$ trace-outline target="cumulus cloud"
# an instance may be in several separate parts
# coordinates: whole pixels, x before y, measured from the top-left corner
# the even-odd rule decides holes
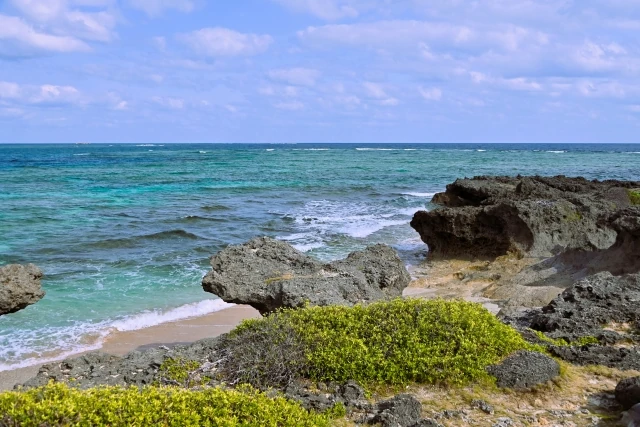
[[[176,10],[182,12],[191,12],[194,8],[194,2],[190,0],[128,0],[129,5],[134,8],[142,11],[152,17],[158,16],[169,10]]]
[[[437,101],[441,100],[442,96],[442,90],[439,88],[431,88],[419,87],[419,92],[422,97],[426,100],[433,101]]]
[[[306,68],[291,68],[287,69],[278,69],[270,71],[268,75],[271,79],[287,83],[291,85],[302,86],[314,86],[320,74],[318,70]]]
[[[30,55],[43,52],[60,52],[65,53],[69,52],[86,51],[90,49],[88,45],[82,41],[76,38],[67,36],[59,36],[40,32],[20,18],[4,15],[0,15],[0,54],[12,56],[21,56]]]
[[[242,33],[225,28],[217,27],[213,28],[206,28],[189,33],[181,34],[177,36],[180,41],[184,43],[195,52],[201,55],[213,57],[222,56],[253,55],[265,52],[273,41],[272,36],[247,33]]]
[[[114,13],[104,8],[110,4],[104,0],[89,1],[83,0],[11,0],[16,9],[20,11],[25,18],[35,23],[39,26],[57,35],[65,35],[87,40],[106,42],[115,37],[114,29],[116,25],[116,17]],[[94,11],[99,6],[102,10]],[[90,9],[85,9],[88,5]]]
[[[11,102],[16,105],[64,105],[73,104],[80,105],[86,102],[81,93],[78,89],[72,86],[50,85],[52,84],[38,85],[23,85],[13,82],[0,82],[0,99]]]

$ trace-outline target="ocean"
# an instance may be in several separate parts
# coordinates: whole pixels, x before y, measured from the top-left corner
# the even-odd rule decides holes
[[[211,313],[227,306],[201,289],[201,278],[209,269],[207,258],[228,245],[241,243],[260,234],[287,241],[302,251],[323,260],[337,259],[373,243],[386,243],[396,248],[406,264],[417,264],[426,255],[426,247],[408,224],[415,210],[431,209],[430,198],[456,178],[480,175],[551,175],[584,176],[591,179],[640,179],[640,145],[616,144],[244,144],[0,145],[0,264],[35,263],[46,273],[43,282],[46,298],[22,311],[0,317],[0,371],[25,366],[99,347],[109,332],[135,330],[171,321]]]

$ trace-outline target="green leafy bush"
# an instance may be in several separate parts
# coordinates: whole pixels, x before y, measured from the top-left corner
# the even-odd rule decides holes
[[[485,367],[496,363],[518,349],[538,349],[525,342],[516,330],[502,323],[479,304],[460,301],[399,299],[391,301],[351,307],[333,306],[280,311],[265,318],[245,321],[230,334],[227,351],[234,352],[233,345],[240,345],[244,352],[255,341],[260,348],[270,343],[275,349],[284,342],[289,347],[302,350],[302,364],[300,357],[288,357],[287,351],[278,351],[280,357],[275,365],[280,369],[284,366],[291,370],[293,376],[301,376],[320,381],[344,381],[352,379],[367,384],[401,384],[411,382],[461,384],[488,378]],[[269,380],[271,368],[256,358],[247,356],[239,373],[236,367],[227,365],[229,359],[222,363],[223,372],[241,381],[251,382],[251,378],[260,377],[257,386],[264,386]],[[274,330],[287,330],[288,338],[284,341],[276,334],[276,339],[269,340]],[[252,353],[256,355],[261,352],[257,349]]]
[[[180,358],[168,358],[161,365],[158,372],[158,380],[156,385],[173,385],[188,388],[194,387],[200,385],[204,385],[207,381],[206,377],[201,376],[199,370],[201,368],[201,364],[197,361]]]
[[[630,202],[633,205],[640,205],[640,191],[631,190],[627,190]]]
[[[165,387],[127,388],[112,387],[96,388],[83,391],[71,388],[59,383],[21,392],[10,392],[0,393],[0,427],[98,426],[205,426],[329,426],[329,415],[310,413],[297,404],[281,397],[271,398],[247,386],[234,390],[212,388],[196,391]]]

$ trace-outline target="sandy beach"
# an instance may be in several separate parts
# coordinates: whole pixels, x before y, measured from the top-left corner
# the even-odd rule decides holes
[[[123,332],[114,332],[107,337],[100,351],[117,355],[123,355],[135,350],[141,350],[161,345],[169,346],[194,342],[205,338],[217,336],[228,332],[245,319],[260,317],[258,311],[249,306],[235,305],[235,306],[203,316],[162,324],[140,330]],[[23,382],[36,375],[41,365],[36,365],[18,369],[0,372],[0,391],[12,389],[15,385]]]

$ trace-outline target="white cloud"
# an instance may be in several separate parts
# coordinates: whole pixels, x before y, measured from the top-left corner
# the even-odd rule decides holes
[[[103,7],[107,5],[103,1],[91,2],[72,0],[11,0],[15,7],[27,18],[36,23],[41,27],[58,35],[74,36],[81,39],[107,42],[115,37],[114,28],[116,24],[116,16],[109,10],[93,11],[95,7],[99,6]],[[92,6],[92,11],[85,11],[76,6]]]
[[[275,107],[279,109],[294,111],[298,111],[304,109],[305,105],[301,102],[297,101],[293,101],[291,102],[282,102],[274,104],[274,108]]]
[[[21,85],[14,82],[0,82],[0,99],[5,100],[5,104],[21,105],[58,104],[64,104],[83,105],[85,101],[80,91],[76,88],[72,86],[63,86],[47,84],[43,85]]]
[[[351,18],[359,16],[358,3],[363,3],[352,0],[273,0],[295,11],[311,14],[321,19],[331,21],[343,18]]]
[[[185,102],[183,99],[172,97],[167,97],[153,96],[152,101],[161,106],[166,108],[173,109],[185,109]]]
[[[292,68],[288,69],[278,69],[270,71],[268,74],[271,79],[287,83],[291,85],[302,86],[314,86],[320,74],[318,70],[306,68]]]
[[[20,88],[18,84],[10,82],[4,82],[0,81],[0,98],[5,98],[12,99],[19,98],[20,94]]]
[[[442,90],[439,88],[429,88],[419,87],[419,92],[422,97],[426,100],[433,101],[439,101],[442,97]]]
[[[86,51],[90,49],[88,45],[76,38],[67,36],[58,36],[39,32],[19,18],[4,15],[0,15],[0,41],[4,40],[5,44],[0,44],[0,54],[4,54],[20,56],[41,52],[60,52],[64,53],[69,52]]]
[[[75,104],[80,103],[80,92],[75,87],[69,86],[42,85],[36,93],[31,97],[31,102],[38,104]]]
[[[191,12],[194,8],[194,2],[190,0],[128,0],[131,7],[141,10],[151,17],[159,16],[166,11],[171,9],[180,11],[181,12]]]
[[[273,40],[270,35],[262,35],[247,33],[242,33],[224,28],[216,27],[214,28],[206,28],[189,33],[177,35],[178,39],[186,44],[194,51],[199,54],[212,57],[221,56],[252,55],[258,54],[266,51]]]

